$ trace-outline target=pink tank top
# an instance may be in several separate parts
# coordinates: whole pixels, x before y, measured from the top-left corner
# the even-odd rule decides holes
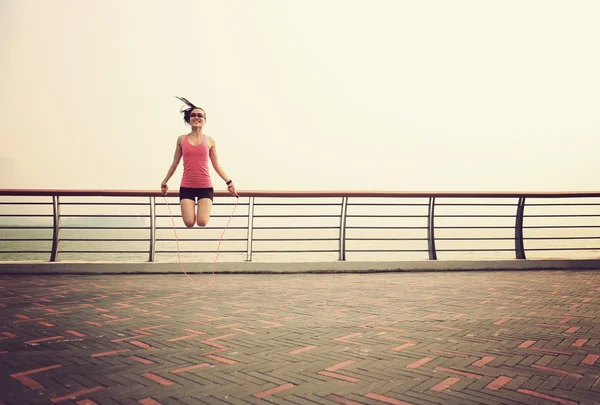
[[[197,188],[208,188],[212,187],[208,164],[209,152],[207,138],[204,134],[201,144],[195,146],[190,143],[187,134],[182,142],[183,170],[183,174],[181,184],[182,187]]]

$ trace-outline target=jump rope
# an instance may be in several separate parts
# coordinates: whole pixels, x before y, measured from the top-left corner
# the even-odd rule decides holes
[[[172,213],[166,198],[166,193],[163,197],[165,201],[167,207],[169,211],[173,226],[176,241],[178,257],[179,264],[182,271],[190,280],[190,281],[195,282],[184,269],[181,261],[180,252],[177,233],[175,224]],[[237,207],[239,199],[239,195],[234,194],[236,198],[236,202],[232,213],[221,235],[217,249],[216,254],[215,260],[213,264],[212,271],[212,280],[214,280],[214,273],[219,253],[221,243],[223,236],[225,232],[228,227]]]

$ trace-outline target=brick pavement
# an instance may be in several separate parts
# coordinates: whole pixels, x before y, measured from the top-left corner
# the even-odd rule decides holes
[[[0,405],[49,404],[374,404],[600,404],[600,271],[580,271],[381,273],[377,274],[195,275],[192,282],[183,275],[0,276]]]

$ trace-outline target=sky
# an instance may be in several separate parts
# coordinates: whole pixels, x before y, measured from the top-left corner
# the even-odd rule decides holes
[[[172,160],[177,136],[190,132],[180,113],[179,95],[204,108],[208,117],[204,132],[216,140],[220,162],[239,190],[526,191],[596,191],[600,162],[600,54],[598,50],[600,3],[596,0],[551,1],[411,0],[177,0],[169,1],[137,0],[0,0],[0,188],[44,188],[158,190]],[[177,189],[182,175],[182,163],[169,182],[170,189]],[[226,190],[225,184],[212,169],[214,188]]]

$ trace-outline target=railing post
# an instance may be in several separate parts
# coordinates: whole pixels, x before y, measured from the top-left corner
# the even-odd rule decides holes
[[[156,247],[155,245],[156,241],[156,212],[155,197],[150,197],[149,205],[150,211],[150,235],[149,258],[149,262],[154,262]]]
[[[247,240],[247,254],[246,261],[252,261],[252,247],[253,229],[253,225],[254,203],[254,197],[249,197],[248,213],[248,217]]]
[[[523,223],[525,203],[525,198],[519,198],[517,209],[515,227],[515,251],[517,259],[526,259],[523,237]]]
[[[340,220],[339,243],[339,258],[338,260],[342,261],[346,261],[346,251],[345,247],[346,237],[346,223],[347,213],[348,197],[342,197],[341,211],[340,216]]]
[[[434,221],[435,197],[430,197],[429,200],[428,216],[427,235],[428,244],[429,260],[437,260],[437,255],[435,243],[434,228],[435,228]]]
[[[53,237],[51,254],[50,261],[54,262],[59,260],[59,255],[60,233],[60,221],[61,223],[60,214],[60,207],[59,196],[53,196]]]

